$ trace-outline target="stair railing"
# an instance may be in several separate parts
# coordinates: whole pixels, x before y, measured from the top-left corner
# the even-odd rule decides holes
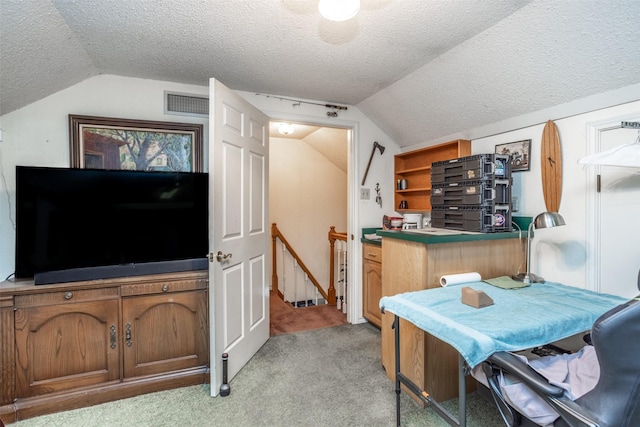
[[[343,313],[346,313],[347,268],[348,264],[347,259],[347,232],[336,232],[334,226],[331,226],[328,233],[328,237],[330,244],[330,271],[329,276],[330,285],[328,295],[331,301],[336,301],[337,309],[342,310]],[[336,295],[336,288],[338,289],[339,295]],[[336,254],[337,256],[337,264],[336,261]]]
[[[318,293],[328,304],[335,305],[335,290],[332,283],[331,283],[327,294],[322,287],[277,227],[276,223],[272,223],[271,233],[272,239],[272,291],[276,293],[281,299],[286,300],[285,295],[286,276],[284,274],[284,260],[287,251],[293,259],[294,302],[298,303],[297,286],[298,269],[301,269],[304,274],[305,290],[304,300],[306,304],[309,300],[306,294],[306,289],[309,285],[309,280],[315,288],[315,303],[318,304]],[[279,287],[277,268],[277,238],[281,241],[282,245],[283,273],[283,281],[282,292]],[[333,291],[333,298],[329,297]],[[294,307],[298,305],[294,304]]]

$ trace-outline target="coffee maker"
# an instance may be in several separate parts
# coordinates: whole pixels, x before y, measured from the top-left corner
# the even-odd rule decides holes
[[[422,214],[418,214],[412,213],[410,214],[408,213],[403,215],[403,224],[402,228],[406,230],[409,229],[418,229],[422,228]]]

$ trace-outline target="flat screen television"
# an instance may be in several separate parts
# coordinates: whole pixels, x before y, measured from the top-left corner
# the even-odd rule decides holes
[[[36,284],[55,283],[136,275],[207,269],[208,237],[208,178],[206,173],[127,171],[16,166],[16,278],[34,278]]]

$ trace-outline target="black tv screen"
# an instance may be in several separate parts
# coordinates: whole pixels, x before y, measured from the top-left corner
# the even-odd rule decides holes
[[[206,173],[157,172],[57,168],[16,166],[16,278],[36,278],[36,284],[110,277],[192,269],[192,260],[197,260],[197,266],[206,268],[206,255],[208,251],[208,178]],[[65,271],[73,274],[38,280],[38,276]],[[89,275],[72,273],[91,271]]]

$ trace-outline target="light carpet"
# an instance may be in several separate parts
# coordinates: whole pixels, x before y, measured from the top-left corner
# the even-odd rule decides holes
[[[17,427],[88,426],[94,427],[111,426],[248,426],[310,427],[323,426],[395,426],[395,386],[386,376],[380,361],[380,330],[368,324],[345,325],[271,337],[267,342],[230,383],[231,393],[228,397],[210,397],[208,385],[194,386],[154,393],[85,408],[30,419],[12,424]],[[445,422],[429,409],[421,409],[404,391],[401,396],[402,426],[448,426]],[[468,397],[468,427],[496,427],[502,425],[499,413],[477,393]],[[450,411],[457,414],[457,400],[452,400],[444,403]]]

